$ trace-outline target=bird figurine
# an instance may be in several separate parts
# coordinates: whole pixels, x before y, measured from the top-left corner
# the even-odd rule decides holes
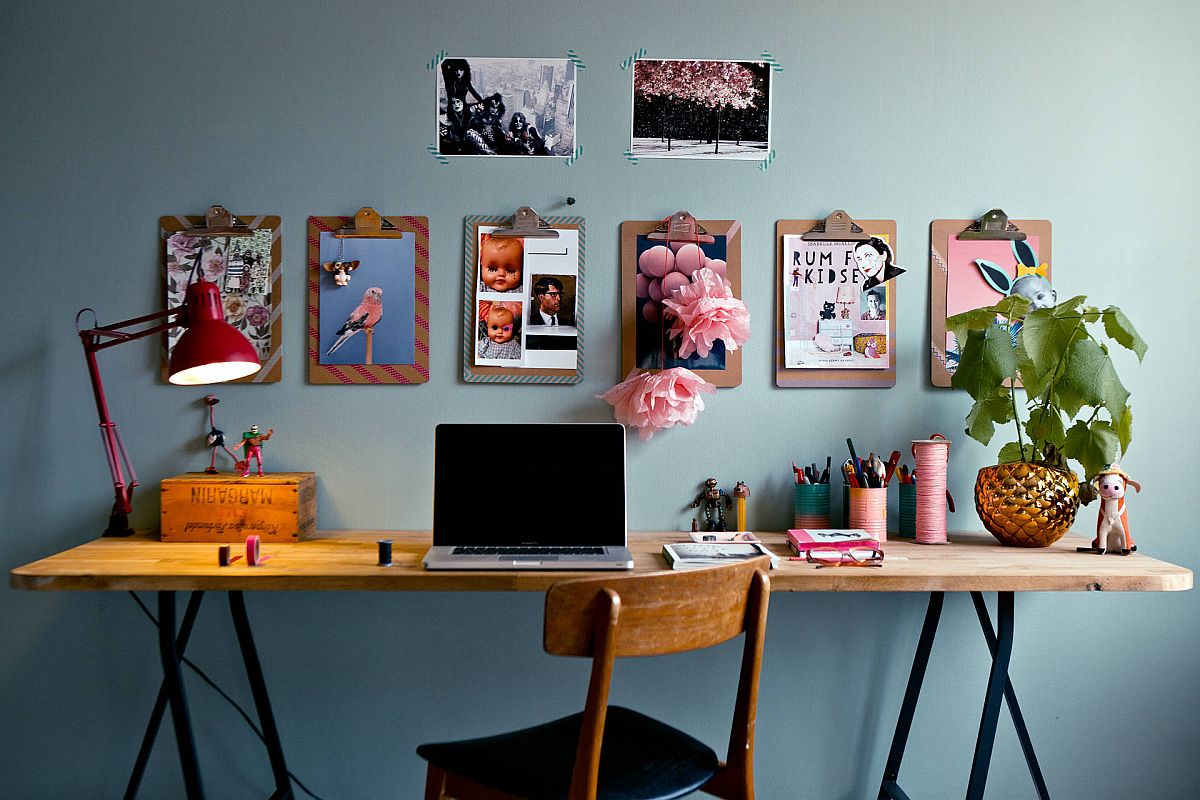
[[[364,293],[362,301],[356,306],[336,333],[337,338],[325,354],[330,355],[339,349],[359,331],[371,329],[382,319],[382,289],[378,287],[371,287]]]

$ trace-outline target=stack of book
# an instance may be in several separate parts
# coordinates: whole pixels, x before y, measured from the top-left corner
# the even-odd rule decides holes
[[[790,548],[797,556],[806,556],[809,551],[815,549],[827,550],[836,549],[844,551],[860,547],[879,547],[880,543],[875,536],[862,529],[792,529],[787,532],[787,540]]]

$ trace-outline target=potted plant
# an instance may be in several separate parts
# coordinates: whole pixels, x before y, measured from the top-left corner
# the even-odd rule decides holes
[[[1092,500],[1087,482],[1082,487],[1069,462],[1077,462],[1085,477],[1095,475],[1128,449],[1132,435],[1132,413],[1128,403],[1129,393],[1118,376],[1109,354],[1110,341],[1134,352],[1141,361],[1148,347],[1124,313],[1114,305],[1103,309],[1088,305],[1086,296],[1078,296],[1055,306],[1031,309],[1028,299],[1012,294],[995,305],[952,316],[946,322],[957,338],[961,355],[951,386],[966,390],[975,402],[966,418],[966,434],[986,445],[992,441],[996,424],[1014,423],[1017,439],[1001,446],[997,465],[980,469],[975,488],[976,507],[985,528],[1005,544],[1034,547],[1051,545],[1069,530],[1080,503]],[[1017,382],[1025,389],[1025,403],[1018,402]]]

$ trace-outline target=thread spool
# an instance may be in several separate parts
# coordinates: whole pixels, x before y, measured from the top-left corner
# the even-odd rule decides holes
[[[876,488],[853,488],[849,488],[849,527],[853,529],[862,529],[882,543],[887,541],[887,491],[886,487]]]
[[[830,517],[830,485],[826,484],[795,484],[794,507],[794,527],[798,529],[827,529],[832,527]]]
[[[948,543],[946,525],[947,479],[948,459],[951,442],[940,434],[933,434],[929,439],[912,441],[912,451],[917,471],[916,497],[915,542],[923,544],[944,544]]]
[[[378,566],[392,566],[392,540],[377,540],[378,550]]]

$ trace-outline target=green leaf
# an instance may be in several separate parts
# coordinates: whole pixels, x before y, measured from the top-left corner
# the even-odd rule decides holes
[[[1011,400],[1006,390],[1001,389],[975,402],[966,418],[967,426],[966,433],[973,438],[985,445],[989,444],[994,434],[995,424],[1003,424],[1013,419],[1013,412]]]
[[[1086,334],[1079,322],[1078,315],[1066,318],[1056,314],[1060,307],[1034,310],[1027,315],[1017,337],[1018,343],[1019,359],[1023,367],[1022,381],[1033,395],[1040,394],[1051,380],[1072,340]]]
[[[961,345],[967,341],[969,331],[975,330],[982,331],[995,323],[997,312],[995,307],[986,307],[965,312],[949,317],[946,321],[947,327],[956,337]]]
[[[997,325],[991,325],[983,330],[969,330],[961,353],[959,366],[953,375],[951,384],[954,388],[965,389],[974,400],[990,398],[1006,379],[1015,378],[1016,356],[1011,344],[1011,339],[1006,329]]]
[[[1031,412],[1026,426],[1026,431],[1030,439],[1042,440],[1061,448],[1066,434],[1062,418],[1058,410],[1052,406],[1048,408],[1040,406]]]
[[[1033,460],[1033,455],[1032,444],[1026,443],[1024,447],[1024,455],[1022,449],[1017,442],[1009,442],[1002,447],[998,455],[998,464],[1010,463],[1023,460]]]
[[[1063,452],[1067,457],[1077,460],[1082,466],[1086,476],[1094,475],[1116,459],[1119,446],[1118,435],[1107,421],[1095,420],[1090,425],[1081,420],[1075,423],[1067,432],[1063,447]]]
[[[1127,405],[1120,414],[1114,416],[1114,427],[1119,439],[1120,448],[1122,457],[1127,453],[1132,437],[1132,409]]]
[[[1019,295],[1010,295],[997,303],[994,307],[996,313],[1010,320],[1015,320],[1024,318],[1029,313],[1030,307],[1030,301],[1026,297]]]
[[[1068,420],[1075,417],[1086,403],[1076,390],[1064,381],[1059,381],[1053,388],[1051,392],[1051,404],[1059,408],[1065,415]]]
[[[1086,296],[1079,295],[1071,298],[1057,305],[1051,309],[1054,315],[1061,317],[1073,317],[1079,315],[1079,309],[1087,300]]]
[[[1102,312],[1105,331],[1109,337],[1125,348],[1134,352],[1141,363],[1148,348],[1147,344],[1138,333],[1131,322],[1121,310],[1115,306],[1110,306]]]
[[[1087,405],[1107,408],[1111,414],[1120,414],[1130,396],[1118,377],[1110,357],[1098,343],[1088,337],[1073,343],[1066,362],[1062,381],[1072,388]]]

